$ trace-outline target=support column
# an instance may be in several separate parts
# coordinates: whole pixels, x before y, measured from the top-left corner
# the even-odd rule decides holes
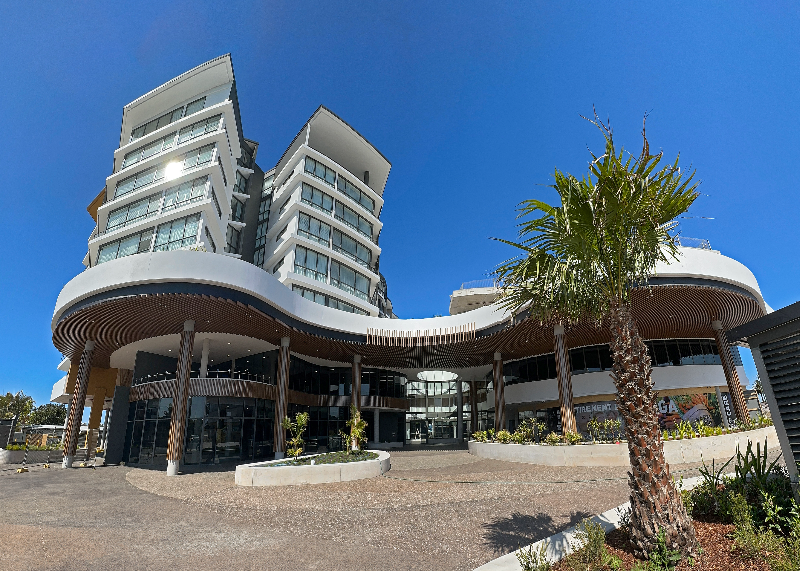
[[[730,429],[728,416],[726,412],[723,407],[722,396],[719,386],[715,386],[715,390],[720,414],[725,430]]]
[[[109,423],[110,409],[105,411],[105,414],[103,424],[103,430],[102,443],[101,447],[104,451],[104,454],[107,449],[108,437],[108,427]]]
[[[503,363],[501,353],[497,352],[494,354],[493,369],[493,384],[495,400],[495,421],[494,423],[495,433],[505,429],[505,406],[504,391],[503,368]]]
[[[210,339],[206,338],[203,341],[200,370],[200,378],[207,378],[208,372],[208,366],[210,350]]]
[[[361,355],[354,355],[353,360],[352,369],[351,392],[351,401],[356,407],[359,412],[361,411],[361,380],[362,374]]]
[[[278,358],[276,381],[277,396],[275,408],[275,429],[274,433],[275,449],[275,458],[280,459],[284,458],[286,447],[286,432],[282,425],[282,421],[288,415],[288,397],[290,354],[289,347],[290,341],[290,337],[282,337]]]
[[[62,468],[71,468],[75,456],[86,397],[95,342],[87,339],[79,362],[75,387],[70,402],[66,430],[64,436],[64,447]]]
[[[571,373],[568,354],[565,341],[565,330],[563,325],[556,325],[554,328],[554,349],[558,381],[560,408],[562,424],[562,433],[573,432],[577,432],[577,428],[574,414],[573,399],[573,394],[571,380]]]
[[[376,445],[380,443],[380,410],[375,408],[374,412],[373,425],[374,423],[373,432],[373,440]]]
[[[106,393],[105,389],[100,388],[96,388],[92,397],[92,406],[88,422],[87,441],[87,460],[94,458],[96,456],[96,452],[99,442],[95,438],[95,431],[99,432]]]
[[[456,435],[459,442],[463,442],[464,436],[463,407],[463,393],[462,380],[457,377],[456,382],[457,411],[456,412],[457,416]]]
[[[471,412],[470,410],[471,428],[471,432],[478,432],[478,410],[477,387],[477,381],[473,379],[470,382],[470,404]]]
[[[729,390],[729,394],[732,401],[737,418],[741,423],[749,419],[746,403],[741,385],[733,360],[726,334],[720,321],[712,321],[712,326]]]
[[[173,403],[167,451],[167,476],[173,476],[177,475],[184,450],[190,375],[195,334],[195,322],[191,320],[186,320],[181,335],[175,383],[173,397]]]

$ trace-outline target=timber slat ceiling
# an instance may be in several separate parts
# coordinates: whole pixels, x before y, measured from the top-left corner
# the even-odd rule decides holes
[[[500,351],[505,361],[553,352],[552,326],[527,319],[491,334],[454,342],[421,346],[391,346],[345,341],[312,334],[289,326],[248,305],[209,295],[169,293],[128,296],[108,299],[82,308],[58,322],[53,335],[53,343],[66,357],[77,359],[86,339],[96,340],[94,366],[108,367],[110,355],[118,348],[143,339],[182,332],[184,320],[194,319],[197,333],[223,333],[247,336],[279,345],[281,337],[290,337],[292,353],[350,364],[355,354],[361,355],[363,365],[400,369],[442,369],[476,367],[491,363],[495,352]],[[720,320],[727,330],[762,316],[763,312],[754,298],[730,290],[705,286],[665,285],[639,289],[632,292],[631,304],[640,332],[645,339],[713,337],[712,320]],[[595,322],[581,322],[566,326],[567,346],[576,347],[610,342],[608,329]],[[393,324],[387,319],[387,328]]]

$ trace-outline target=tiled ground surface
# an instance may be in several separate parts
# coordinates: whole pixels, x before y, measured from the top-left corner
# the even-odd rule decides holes
[[[168,479],[162,472],[122,467],[71,470],[34,468],[27,475],[0,470],[0,569],[146,569],[150,570],[253,569],[411,569],[468,570],[529,542],[552,534],[587,516],[610,509],[628,499],[624,468],[551,468],[478,459],[463,451],[403,451],[392,453],[392,469],[385,477],[339,484],[274,488],[238,488],[233,481],[233,472],[194,473]],[[674,466],[675,473],[696,474],[692,466]]]

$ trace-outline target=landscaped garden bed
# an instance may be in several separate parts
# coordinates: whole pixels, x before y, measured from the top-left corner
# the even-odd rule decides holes
[[[342,451],[332,452],[310,456],[302,456],[295,459],[289,459],[282,462],[269,464],[269,467],[320,465],[346,463],[373,460],[379,457],[377,453],[369,451],[357,450],[359,451]]]
[[[765,571],[800,571],[800,507],[794,500],[788,474],[783,466],[778,465],[779,458],[769,464],[766,448],[749,443],[745,452],[738,451],[736,456],[723,465],[704,466],[701,470],[702,480],[692,490],[680,490],[684,505],[691,516],[700,548],[699,557],[691,559],[667,548],[662,531],[656,546],[645,561],[634,556],[625,514],[619,528],[606,535],[599,524],[586,519],[578,526],[576,534],[577,541],[570,544],[572,553],[553,565],[546,560],[547,544],[539,544],[538,550],[530,548],[521,550],[517,556],[523,571],[596,571],[616,570],[637,571],[735,571],[742,570]],[[733,473],[725,475],[732,467]]]

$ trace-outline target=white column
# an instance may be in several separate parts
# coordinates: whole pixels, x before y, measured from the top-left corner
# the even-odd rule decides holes
[[[380,442],[380,437],[379,433],[380,427],[380,410],[375,408],[374,413],[374,421],[373,419],[374,427],[374,432],[373,439],[376,445]]]
[[[203,341],[200,370],[200,378],[207,378],[208,372],[208,366],[210,350],[210,339],[206,338]]]
[[[457,428],[456,435],[459,442],[462,442],[464,437],[463,408],[463,390],[461,377],[456,379],[457,397]]]

